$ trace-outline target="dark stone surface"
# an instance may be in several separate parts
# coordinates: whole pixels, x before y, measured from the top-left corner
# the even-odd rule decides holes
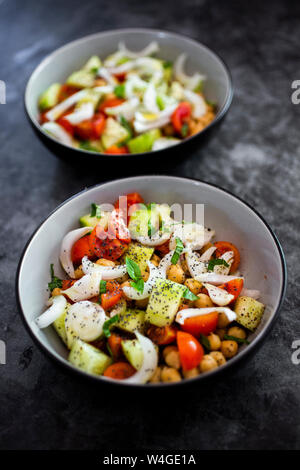
[[[103,1],[55,0],[21,2],[0,0],[0,78],[7,83],[7,105],[0,105],[1,242],[0,247],[1,272],[0,337],[7,345],[7,366],[0,365],[0,448],[52,449],[133,448],[189,449],[300,448],[300,367],[291,363],[292,341],[300,338],[299,307],[299,238],[300,148],[299,117],[300,107],[290,104],[291,82],[299,78],[300,6],[287,2],[217,2],[186,0],[180,6],[174,2]],[[255,206],[273,227],[283,245],[289,268],[289,286],[287,296],[278,322],[258,353],[239,368],[216,381],[198,386],[175,389],[167,393],[142,394],[95,386],[68,375],[45,358],[24,329],[15,303],[14,280],[18,260],[27,239],[44,217],[62,201],[85,187],[119,175],[104,167],[98,172],[75,169],[54,158],[36,137],[25,117],[23,106],[23,90],[31,72],[45,55],[66,42],[93,32],[127,26],[140,26],[170,29],[199,39],[218,52],[227,62],[232,72],[235,88],[234,102],[227,118],[217,135],[207,146],[200,148],[177,167],[169,168],[169,173],[200,178],[231,190]]]

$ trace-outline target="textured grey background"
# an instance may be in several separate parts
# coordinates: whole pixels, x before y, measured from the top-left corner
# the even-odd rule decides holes
[[[4,449],[137,448],[185,449],[300,448],[300,367],[291,363],[292,341],[300,338],[299,307],[299,249],[300,135],[299,126],[300,106],[291,105],[291,81],[299,79],[300,7],[288,2],[219,2],[188,0],[181,2],[163,1],[141,2],[61,0],[28,1],[0,0],[0,78],[7,83],[7,105],[0,105],[1,224],[0,251],[1,271],[0,338],[7,342],[7,365],[0,368],[0,447]],[[283,245],[289,268],[289,284],[287,296],[279,320],[259,352],[238,369],[212,383],[154,394],[130,393],[82,382],[75,377],[67,375],[44,357],[25,331],[16,308],[14,282],[17,263],[28,237],[47,214],[68,197],[86,187],[118,174],[105,167],[95,173],[91,168],[75,169],[54,158],[36,137],[25,117],[23,106],[23,90],[31,72],[44,56],[59,46],[78,37],[102,30],[129,26],[140,26],[170,29],[199,39],[218,52],[228,64],[232,72],[235,88],[235,97],[229,114],[215,138],[208,145],[197,150],[178,166],[169,168],[169,173],[200,178],[227,188],[254,205],[273,227]]]

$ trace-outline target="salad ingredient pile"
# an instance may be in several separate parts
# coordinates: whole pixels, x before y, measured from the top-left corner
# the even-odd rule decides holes
[[[153,41],[143,51],[135,52],[129,51],[123,43],[119,43],[119,49],[102,62],[98,56],[92,56],[80,70],[75,71],[69,76],[64,84],[55,83],[43,92],[39,99],[40,121],[42,128],[53,137],[65,145],[98,153],[117,154],[139,153],[158,150],[175,145],[184,139],[203,130],[215,117],[215,106],[207,101],[203,93],[203,83],[206,77],[198,73],[187,75],[184,71],[186,55],[181,53],[174,63],[153,57],[159,50],[159,45]]]
[[[40,329],[53,326],[69,351],[69,361],[76,367],[90,374],[102,375],[109,379],[136,384],[170,382],[175,382],[198,376],[222,366],[238,353],[239,348],[248,344],[248,335],[257,328],[263,315],[264,305],[258,301],[261,292],[254,290],[245,290],[245,279],[238,271],[240,260],[239,250],[233,243],[226,241],[212,241],[216,234],[213,230],[195,222],[176,221],[171,216],[171,207],[166,204],[145,204],[140,194],[132,193],[119,198],[112,211],[104,211],[101,205],[93,203],[90,212],[79,219],[81,227],[66,234],[61,244],[60,261],[66,275],[64,280],[56,276],[51,264],[51,280],[48,285],[50,295],[45,312],[35,320]]]

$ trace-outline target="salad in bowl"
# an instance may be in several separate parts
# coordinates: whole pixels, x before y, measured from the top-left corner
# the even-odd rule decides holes
[[[263,316],[265,306],[259,301],[260,291],[245,286],[247,281],[239,271],[241,253],[232,242],[218,240],[215,231],[201,223],[177,218],[173,207],[159,202],[145,201],[139,193],[131,193],[119,198],[113,206],[93,203],[89,214],[78,214],[80,227],[65,234],[60,247],[60,262],[65,273],[63,280],[56,276],[51,264],[51,279],[48,285],[49,295],[45,311],[34,320],[40,329],[54,328],[69,352],[68,359],[72,365],[92,375],[101,375],[108,380],[131,384],[151,384],[179,382],[207,373],[224,365],[249,343],[248,335],[257,329]]]
[[[157,41],[153,41],[137,53],[129,50],[123,42],[119,43],[118,50],[102,60],[94,54],[79,70],[74,70],[64,83],[53,83],[40,95],[38,103],[39,111],[39,119],[42,129],[58,141],[68,146],[98,153],[113,154],[134,154],[160,150],[177,144],[187,138],[200,132],[212,122],[216,115],[216,106],[205,98],[203,91],[204,76],[200,71],[188,76],[185,71],[185,62],[188,56],[182,52],[173,63],[154,56],[161,50]]]

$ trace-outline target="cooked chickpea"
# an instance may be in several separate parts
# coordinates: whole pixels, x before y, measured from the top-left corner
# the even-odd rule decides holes
[[[247,337],[245,330],[237,326],[230,327],[227,334],[230,336],[233,336],[237,338],[244,339],[246,339],[246,335]]]
[[[144,309],[148,304],[149,299],[147,298],[145,299],[140,299],[135,301],[135,306],[139,309]]]
[[[165,361],[167,365],[178,370],[179,368],[180,370],[181,364],[180,359],[179,352],[175,350],[172,351],[165,355]]]
[[[152,376],[149,381],[151,383],[159,383],[161,378],[161,368],[159,365],[155,370]]]
[[[81,265],[74,271],[75,277],[76,279],[80,279],[79,278],[83,277],[84,274],[82,269],[82,265]]]
[[[218,367],[218,365],[216,361],[212,356],[208,355],[204,355],[202,360],[200,364],[200,368],[201,372],[207,372],[212,370]]]
[[[164,360],[166,356],[167,355],[172,352],[174,351],[178,352],[178,348],[176,346],[172,345],[168,346],[167,346],[163,349],[162,353]]]
[[[167,273],[167,278],[172,281],[175,282],[182,284],[183,283],[185,279],[185,275],[183,270],[178,263],[177,265],[171,265],[168,270]]]
[[[194,306],[197,308],[213,307],[213,303],[208,295],[200,293],[199,295],[198,293],[198,300],[195,301]]]
[[[121,284],[125,282],[129,279],[129,277],[128,273],[125,273],[122,277],[115,279]]]
[[[182,259],[180,262],[180,264],[184,272],[187,276],[190,276],[190,274],[186,259]]]
[[[115,266],[115,262],[113,261],[102,258],[101,258],[96,261],[96,264],[104,266]]]
[[[168,367],[164,367],[161,372],[161,380],[164,382],[176,382],[181,381],[181,376],[179,372],[174,368]]]
[[[145,271],[141,271],[143,272],[141,274],[144,281],[145,282],[148,280],[149,276],[149,272]]]
[[[221,344],[221,340],[217,334],[211,333],[210,333],[207,338],[209,342],[210,346],[210,349],[213,351],[220,349]]]
[[[158,266],[161,260],[161,259],[158,255],[154,254],[153,254],[150,261],[156,266]]]
[[[213,357],[216,362],[217,362],[218,366],[220,366],[226,363],[226,360],[223,354],[219,351],[213,351],[208,354],[212,357]]]
[[[186,279],[185,283],[184,283],[187,288],[194,294],[196,295],[200,293],[202,287],[202,283],[192,278],[188,278],[190,279]]]
[[[223,340],[225,333],[226,335],[226,330],[223,328],[217,328],[216,330],[216,334],[218,335],[221,340]]]
[[[198,376],[200,373],[199,369],[197,367],[189,370],[183,370],[183,374],[184,378],[188,379],[191,378]]]
[[[238,343],[235,341],[230,340],[226,340],[221,342],[221,351],[225,358],[231,358],[237,354],[238,348]]]
[[[55,296],[61,295],[61,289],[57,287],[58,288],[55,288],[53,289],[51,295],[52,293],[53,298]]]
[[[222,311],[219,315],[218,320],[218,328],[226,328],[226,326],[231,322],[228,319],[227,315],[223,312]]]

